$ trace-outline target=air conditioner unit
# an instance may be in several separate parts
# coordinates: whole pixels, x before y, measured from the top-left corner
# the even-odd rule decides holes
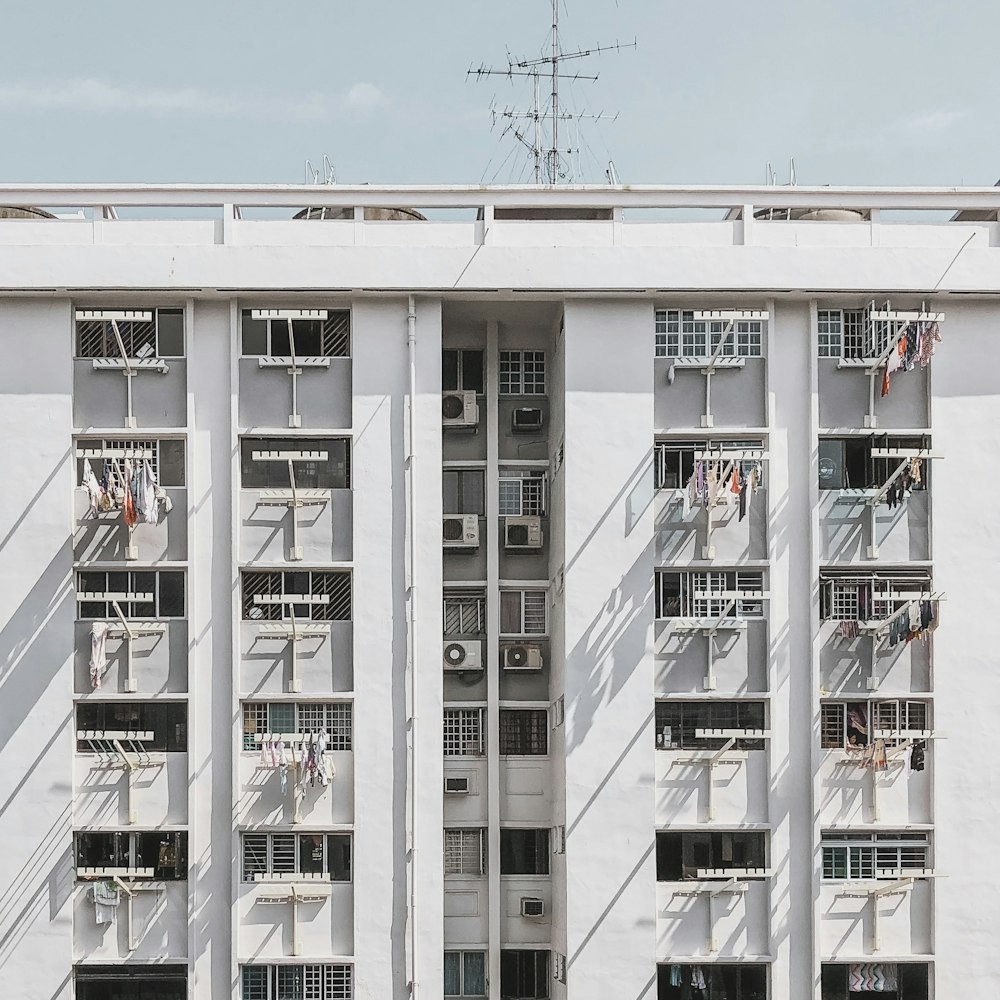
[[[443,547],[448,548],[479,548],[479,519],[477,515],[461,514],[443,516]]]
[[[541,518],[537,516],[517,517],[509,516],[504,518],[504,546],[509,549],[537,549],[542,547],[543,541],[541,523]]]
[[[475,391],[469,390],[459,390],[444,393],[442,397],[442,422],[444,427],[459,427],[474,428],[478,426],[479,418],[479,410]]]
[[[518,671],[537,671],[543,667],[542,649],[536,644],[518,644],[506,645],[503,650],[503,666],[505,670]]]
[[[545,916],[545,904],[543,899],[532,897],[520,897],[520,912],[523,917],[534,918],[540,918]]]
[[[470,790],[470,777],[446,776],[444,790],[446,794],[469,794]]]
[[[482,640],[453,640],[444,642],[443,658],[444,668],[447,671],[469,671],[482,669]]]
[[[540,431],[543,426],[544,418],[542,409],[535,407],[519,407],[512,410],[512,431],[516,433]]]

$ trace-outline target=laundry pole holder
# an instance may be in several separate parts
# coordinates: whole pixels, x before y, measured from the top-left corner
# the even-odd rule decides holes
[[[725,869],[714,869],[710,871],[721,873],[721,881],[703,880],[693,880],[689,883],[679,883],[672,891],[672,896],[695,898],[702,896],[707,898],[708,919],[707,934],[707,950],[709,954],[715,954],[719,951],[717,932],[717,900],[723,897],[735,897],[745,895],[749,889],[748,882],[739,878],[740,869],[735,869],[731,872]],[[766,877],[767,871],[761,871],[760,875]]]
[[[296,484],[295,469],[295,462],[327,462],[329,457],[328,452],[322,451],[253,451],[252,461],[269,462],[287,462],[290,489],[268,489],[260,491],[259,503],[264,506],[286,506],[292,513],[292,545],[288,552],[288,561],[299,561],[303,559],[303,548],[299,543],[298,509],[308,506],[324,506],[330,502],[332,494],[328,489],[299,489]]]
[[[943,454],[924,449],[886,449],[871,449],[871,459],[900,460],[898,464],[881,487],[866,502],[869,510],[870,542],[866,549],[866,554],[869,559],[879,558],[879,551],[877,533],[877,508],[886,497],[893,485],[908,469],[913,459],[927,460],[944,458]]]
[[[141,882],[131,878],[126,878],[116,874],[112,878],[126,896],[126,935],[127,951],[134,952],[138,946],[138,941],[135,934],[135,923],[133,907],[134,898],[137,894],[152,892],[158,897],[160,892],[165,891],[166,884],[158,882]],[[152,873],[152,869],[148,870]]]
[[[297,357],[293,324],[293,318],[303,318],[300,311],[251,310],[251,314],[253,319],[286,319],[290,351],[290,357],[261,356],[258,360],[259,368],[274,367],[284,367],[291,378],[291,412],[288,419],[289,428],[301,428],[301,415],[298,408],[298,379],[307,368],[315,368],[330,369],[330,358],[313,356]],[[311,310],[307,318],[326,318],[326,311]]]
[[[100,766],[122,769],[125,773],[126,821],[129,825],[136,824],[135,783],[138,771],[147,768],[164,766],[166,762],[164,753],[153,754],[141,745],[155,740],[153,731],[95,731],[79,730],[76,740],[89,742],[93,752],[102,758]]]
[[[703,766],[708,774],[705,820],[714,820],[716,815],[714,792],[715,783],[714,778],[716,769],[721,766],[739,766],[748,760],[748,751],[734,749],[738,739],[755,740],[769,740],[772,733],[768,730],[725,728],[721,729],[695,729],[695,739],[726,739],[725,745],[716,750],[707,750],[698,755],[677,758],[674,762],[681,765]]]
[[[291,905],[292,924],[291,957],[301,955],[301,946],[299,930],[300,917],[299,906],[304,903],[322,903],[331,896],[332,887],[325,878],[318,877],[314,878],[305,873],[290,873],[286,876],[261,873],[256,873],[254,878],[257,883],[266,883],[267,887],[256,896],[256,903],[263,905]]]
[[[848,885],[837,894],[847,898],[859,898],[870,900],[872,904],[872,934],[871,949],[873,954],[877,954],[881,948],[881,922],[879,904],[882,898],[907,893],[913,888],[916,878],[934,877],[934,873],[928,873],[920,870],[912,875],[902,877],[880,885]]]
[[[259,624],[258,635],[263,638],[283,638],[291,644],[291,673],[288,691],[295,694],[301,691],[301,681],[298,676],[297,667],[297,647],[299,642],[308,639],[321,639],[330,634],[330,622],[298,621],[294,607],[304,605],[328,605],[330,595],[254,595],[254,604],[259,605],[280,605],[288,608],[289,620],[279,622],[263,622]]]
[[[877,595],[879,601],[897,600],[906,601],[893,614],[882,620],[860,622],[859,631],[871,637],[871,650],[869,672],[866,685],[869,690],[877,690],[880,682],[877,669],[877,663],[879,650],[888,636],[891,625],[904,614],[908,614],[911,605],[916,602],[926,601],[939,602],[948,599],[944,591],[915,596],[911,593],[893,591]]]
[[[155,358],[129,358],[116,319],[111,319],[112,330],[120,352],[120,358],[94,358],[91,365],[95,371],[119,371],[126,377],[126,411],[125,427],[131,429],[137,426],[133,405],[133,379],[138,375],[145,372],[154,372],[165,375],[169,370],[169,366],[163,360]]]
[[[297,777],[289,783],[292,807],[292,824],[302,823],[301,809],[305,794],[304,787],[306,748],[318,739],[318,735],[313,733],[256,733],[253,738],[258,745],[269,743],[284,742],[290,755],[287,765]],[[336,775],[328,760],[323,760],[323,766],[326,770],[327,784]],[[300,756],[296,757],[296,747]]]
[[[148,621],[132,621],[126,618],[117,600],[112,600],[112,605],[119,620],[120,624],[110,626],[106,634],[108,638],[118,638],[124,641],[126,652],[126,668],[123,689],[129,693],[137,692],[137,682],[134,675],[134,656],[133,643],[136,638],[164,635],[167,626],[164,622]]]
[[[717,463],[720,467],[716,497],[710,501],[706,509],[707,520],[706,535],[706,542],[701,551],[703,559],[714,559],[716,554],[713,542],[713,531],[714,527],[713,508],[729,504],[729,498],[735,498],[738,502],[738,496],[732,493],[727,485],[732,476],[736,463],[753,461],[762,462],[768,459],[768,452],[758,449],[743,450],[721,449],[722,450],[695,452],[693,458],[695,462],[703,461]]]

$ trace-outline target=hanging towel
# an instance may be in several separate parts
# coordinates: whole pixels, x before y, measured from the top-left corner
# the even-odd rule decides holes
[[[691,986],[695,989],[702,991],[707,990],[707,985],[703,970],[700,965],[693,965],[691,972]]]
[[[158,519],[158,508],[156,492],[157,486],[157,478],[148,459],[143,461],[139,471],[138,510],[146,524],[156,524]]]
[[[117,910],[120,900],[120,892],[117,886],[112,882],[96,882],[92,888],[92,896],[95,906],[95,920],[98,925],[114,924]]]
[[[941,342],[938,323],[936,321],[926,324],[918,353],[917,362],[921,368],[926,368],[935,351],[935,344]]]
[[[92,624],[91,633],[92,647],[90,661],[90,675],[93,689],[99,688],[104,674],[107,668],[106,646],[109,623],[102,621],[96,621]]]
[[[99,510],[101,494],[101,488],[91,465],[89,459],[85,459],[83,465],[83,479],[82,486],[88,492],[89,508],[90,512],[96,516]]]
[[[123,512],[123,518],[125,523],[129,529],[134,528],[138,520],[138,516],[134,497],[132,491],[132,463],[130,459],[126,459],[125,462]]]
[[[320,729],[315,740],[317,766],[321,785],[326,786],[329,782],[329,776],[327,770],[327,763],[325,756],[328,740],[328,736],[325,729]]]
[[[262,739],[260,746],[260,766],[267,767],[269,762],[268,757],[268,743]]]
[[[909,631],[913,633],[921,631],[921,619],[920,602],[916,601],[912,601],[909,606],[908,613],[908,619]]]
[[[680,987],[682,984],[682,973],[681,966],[677,964],[672,964],[670,967],[670,985],[673,987]]]
[[[924,770],[925,764],[925,759],[926,741],[922,740],[915,740],[912,744],[909,763],[911,772],[919,772]]]
[[[286,793],[287,785],[287,779],[288,761],[285,744],[283,740],[279,740],[276,745],[277,765],[279,768],[280,782],[280,786],[282,794]]]

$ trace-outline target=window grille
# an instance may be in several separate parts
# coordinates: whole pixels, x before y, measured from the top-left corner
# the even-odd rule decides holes
[[[503,590],[500,594],[500,631],[502,635],[542,635],[546,633],[546,592],[542,590]]]
[[[268,871],[268,834],[255,834],[245,833],[243,837],[243,863],[242,868],[244,881],[253,881],[256,873],[264,873]]]
[[[545,353],[541,351],[501,351],[499,363],[499,391],[501,395],[545,395]]]
[[[869,309],[827,309],[818,311],[817,318],[818,357],[843,357],[849,359],[878,358],[887,351],[907,321],[871,320]]]
[[[241,1000],[353,1000],[353,971],[350,965],[338,964],[314,965],[244,965],[241,970]]]
[[[839,310],[819,310],[817,316],[818,340],[818,357],[837,358],[842,357],[843,349],[843,313]]]
[[[872,702],[866,701],[849,702],[835,701],[826,701],[821,704],[821,748],[826,749],[843,749],[853,746],[865,746],[872,742],[874,730],[915,730],[924,731],[929,729],[929,706],[927,702],[900,700],[881,700]],[[885,741],[889,747],[896,745],[899,741],[889,739]]]
[[[82,619],[118,619],[113,603],[116,599],[123,614],[130,619],[148,619],[183,618],[185,614],[185,583],[183,571],[112,571],[80,570],[76,575],[78,617]],[[151,595],[150,601],[121,599],[113,595]],[[85,599],[85,595],[103,595],[108,595],[107,599]]]
[[[894,878],[899,871],[914,870],[919,871],[929,868],[927,834],[907,833],[849,834],[825,834],[822,839],[822,876],[824,880]]]
[[[500,734],[500,745],[499,754],[504,755],[547,755],[548,724],[547,713],[544,709],[501,709],[499,714]]]
[[[465,589],[456,588],[445,590],[443,603],[444,623],[444,636],[483,635],[486,630],[486,595],[484,589]]]
[[[870,574],[848,571],[825,570],[820,573],[820,604],[821,620],[848,621],[884,620],[910,601],[928,599],[932,591],[932,580],[929,572],[881,570]]]
[[[501,471],[499,483],[499,515],[504,516],[544,516],[546,512],[546,480],[543,472]]]
[[[349,310],[326,310],[325,319],[321,314],[324,310],[317,310],[316,314],[292,319],[292,331],[294,336],[296,357],[349,357],[351,349],[351,315]],[[241,347],[243,356],[261,356],[282,357],[291,356],[291,345],[288,333],[288,318],[268,318],[254,319],[251,310],[243,310],[241,318]]]
[[[258,750],[260,745],[254,740],[257,733],[286,733],[293,732],[310,733],[325,729],[327,734],[327,750],[352,750],[352,725],[353,707],[350,702],[336,702],[332,703],[314,702],[291,703],[287,702],[266,703],[260,702],[244,702],[243,707],[243,749],[247,751]]]
[[[485,874],[484,830],[478,829],[445,829],[444,834],[444,875],[480,876]]]
[[[444,756],[480,756],[484,753],[483,734],[484,709],[479,708],[469,709],[444,709]]]
[[[751,571],[732,571],[695,572],[679,572],[657,571],[656,612],[657,618],[709,618],[721,616],[725,612],[739,618],[763,618],[763,601],[751,599],[736,599],[731,609],[729,597],[710,597],[696,598],[696,594],[720,594],[727,591],[739,591],[750,592],[763,590],[763,573]]]
[[[350,441],[346,438],[303,438],[243,437],[240,441],[241,471],[241,488],[246,489],[286,489],[290,487],[288,463],[284,461],[254,461],[253,452],[311,451],[327,453],[326,461],[293,461],[296,487],[302,489],[348,489],[351,484]]]
[[[76,705],[76,731],[137,732],[152,732],[153,740],[141,742],[142,751],[187,752],[187,701],[166,701],[146,702],[126,701],[100,702],[87,700]],[[99,752],[89,740],[77,740],[78,753]]]
[[[269,833],[243,833],[242,838],[242,881],[254,881],[255,874],[273,875],[306,873],[322,876],[331,881],[351,881],[351,839],[349,834]]]
[[[296,619],[310,619],[316,621],[331,621],[350,620],[352,611],[352,584],[350,571],[259,571],[255,570],[242,573],[242,620],[288,621],[291,617],[290,608],[293,604]],[[296,603],[292,600],[279,604],[258,604],[253,600],[257,595],[292,598],[296,596],[325,595],[329,597],[328,603]]]
[[[700,729],[726,729],[765,730],[765,705],[763,701],[711,701],[656,701],[655,711],[656,748],[663,750],[719,749],[728,742],[728,738],[697,738],[696,731]],[[737,738],[735,748],[741,750],[763,750],[763,740]]]
[[[731,322],[726,320],[694,320],[694,310],[655,310],[655,357],[706,357],[715,353]],[[764,320],[736,320],[721,352],[721,357],[758,357],[762,355],[762,344],[764,329]]]

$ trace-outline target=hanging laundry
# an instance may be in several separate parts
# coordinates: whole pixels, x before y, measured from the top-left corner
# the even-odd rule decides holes
[[[909,763],[911,772],[920,772],[924,770],[925,764],[926,740],[914,740],[911,747]]]
[[[860,623],[857,621],[840,621],[838,628],[838,633],[840,637],[847,639],[855,639],[859,637],[860,633]]]
[[[682,970],[680,965],[676,964],[672,964],[670,967],[669,980],[671,987],[680,987],[682,984]]]
[[[125,523],[129,529],[134,528],[138,520],[138,516],[136,508],[135,501],[132,491],[132,463],[130,459],[126,459],[124,465],[124,495],[122,507],[123,511],[123,518]]]
[[[929,322],[924,325],[923,334],[918,352],[917,362],[921,368],[926,368],[935,351],[935,344],[941,342],[938,322]]]
[[[730,480],[730,492],[734,494],[739,494],[741,491],[741,475],[737,463],[734,463]]]
[[[898,974],[896,965],[889,963],[867,963],[863,964],[850,964],[848,972],[848,992],[896,992],[898,988]]]
[[[702,991],[707,990],[707,984],[702,967],[698,965],[691,966],[691,985],[694,989]]]
[[[707,482],[705,506],[709,508],[714,507],[716,503],[719,487],[718,474],[713,463],[709,468],[707,475]]]
[[[83,466],[82,487],[87,491],[89,503],[89,509],[92,514],[96,516],[99,510],[101,497],[101,487],[94,472],[89,459],[84,459]]]
[[[874,771],[883,771],[887,769],[887,757],[885,739],[876,739],[869,747],[861,762],[861,766],[865,767],[869,767]]]
[[[98,925],[115,924],[117,909],[120,902],[120,890],[114,882],[108,881],[95,882],[92,888],[92,896],[95,906],[95,921]]]
[[[150,462],[147,458],[141,464],[138,469],[138,489],[136,494],[138,514],[146,524],[155,524],[158,519],[158,506],[156,496],[157,479]]]
[[[285,794],[287,787],[287,781],[288,759],[286,752],[286,747],[283,740],[278,740],[275,749],[277,757],[277,765],[279,769],[280,783],[281,794]]]
[[[100,688],[103,676],[107,669],[106,645],[109,623],[102,621],[94,621],[91,628],[90,678],[94,689]]]
[[[922,629],[921,618],[920,602],[916,601],[911,601],[907,612],[909,631],[912,633],[917,633]]]
[[[269,763],[268,752],[269,741],[266,741],[262,739],[260,745],[260,767],[267,767]]]
[[[851,707],[848,711],[848,727],[867,737],[868,733],[868,721],[866,716],[861,710]]]
[[[315,745],[316,747],[316,759],[321,785],[326,786],[329,782],[329,776],[327,770],[327,762],[325,756],[328,740],[328,735],[326,729],[320,729],[316,737]]]
[[[703,507],[708,507],[708,500],[707,485],[705,463],[698,461],[696,468],[696,487],[697,497]]]

